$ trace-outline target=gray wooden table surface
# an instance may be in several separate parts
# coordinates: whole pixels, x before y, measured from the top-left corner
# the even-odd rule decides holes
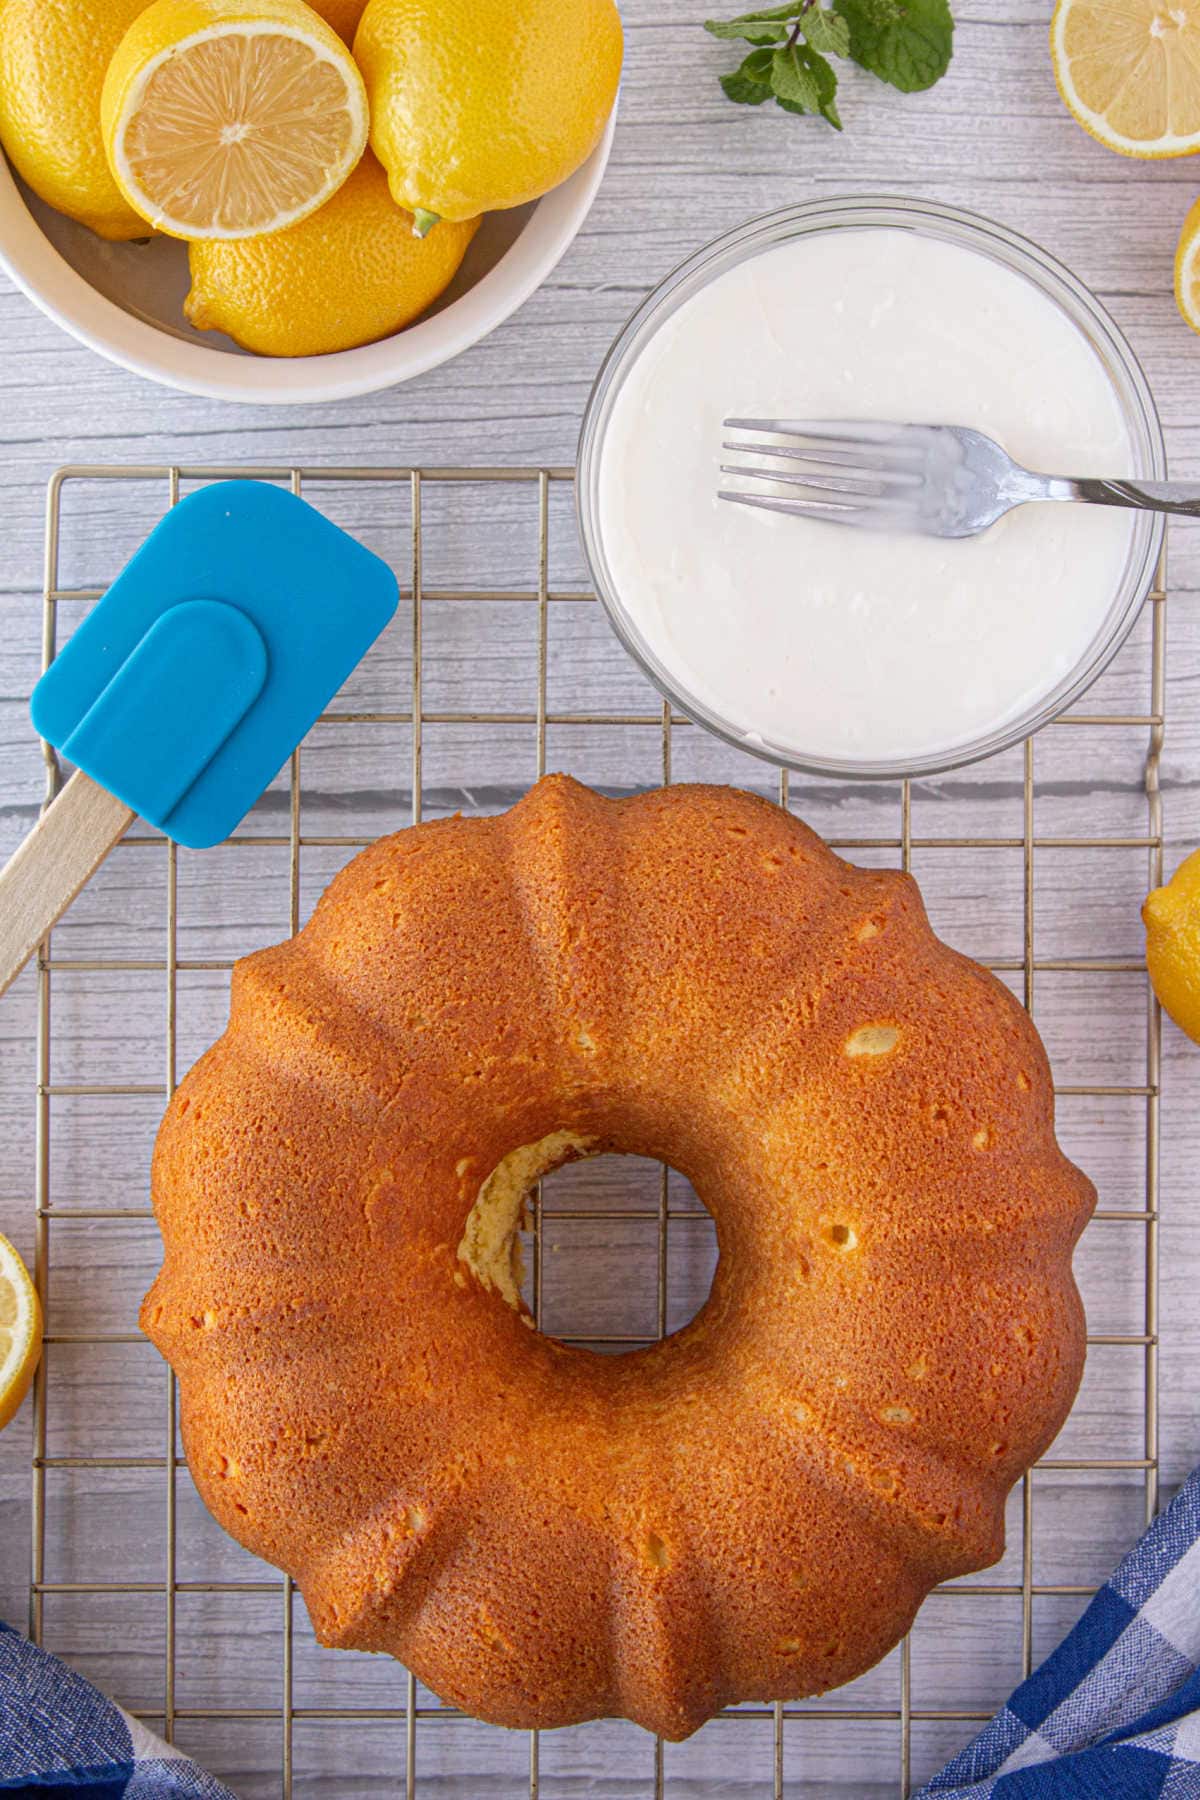
[[[233,847],[170,861],[154,838],[119,849],[55,935],[47,1112],[51,1219],[47,1455],[116,1463],[45,1471],[44,1640],[254,1798],[281,1793],[286,1738],[297,1796],[530,1794],[528,1740],[418,1712],[415,1761],[406,1763],[407,1684],[390,1662],[319,1652],[299,1604],[286,1666],[276,1577],[221,1538],[180,1470],[170,1532],[162,1467],[169,1389],[155,1353],[134,1338],[136,1304],[156,1263],[156,1234],[145,1214],[147,1158],[167,1079],[169,1022],[179,1072],[221,1028],[231,957],[286,933],[294,899],[300,918],[358,839],[408,822],[413,804],[410,726],[332,721],[315,729],[301,756],[299,849],[293,865],[287,780],[275,784]],[[731,55],[699,30],[704,8],[687,0],[626,0],[628,67],[612,163],[590,220],[555,274],[513,320],[455,363],[392,392],[311,410],[240,409],[154,389],[77,347],[0,280],[0,503],[4,525],[0,692],[0,851],[7,853],[37,816],[44,771],[26,711],[40,656],[45,483],[61,463],[568,464],[596,364],[631,307],[686,252],[758,211],[821,194],[895,192],[970,206],[1034,236],[1093,286],[1132,340],[1159,401],[1175,475],[1200,477],[1200,343],[1178,319],[1170,292],[1174,240],[1200,179],[1190,160],[1147,165],[1110,156],[1076,129],[1059,104],[1049,67],[1044,0],[962,0],[952,75],[929,96],[904,97],[850,74],[843,90],[847,131],[724,102],[714,79]],[[931,1600],[907,1652],[826,1703],[868,1715],[725,1718],[662,1758],[635,1728],[605,1723],[543,1738],[536,1754],[542,1796],[892,1796],[934,1771],[1064,1630],[1142,1524],[1145,1472],[1089,1469],[1034,1478],[1034,1537],[1024,1560],[1020,1494],[991,1596]],[[1137,909],[1146,883],[1145,727],[1052,727],[1036,743],[1035,1008],[1063,1086],[1112,1090],[1145,1083],[1145,1006]],[[672,1327],[693,1311],[711,1274],[712,1234],[703,1218],[674,1224],[661,1302],[655,1264],[657,1172],[607,1160],[556,1181],[554,1198],[581,1216],[544,1223],[544,1324],[595,1339]],[[486,600],[425,607],[424,812],[507,805],[537,770],[535,730],[470,718],[536,707],[537,607]],[[913,863],[939,930],[1023,987],[1023,760],[1017,753],[913,791]],[[1191,1171],[1200,1153],[1200,1055],[1168,1026],[1163,1069],[1160,1469],[1165,1497],[1200,1456],[1200,1226]],[[663,778],[653,696],[586,601],[550,606],[546,760],[616,792]],[[1089,1228],[1078,1263],[1090,1317],[1096,1345],[1076,1412],[1053,1454],[1064,1461],[1136,1461],[1142,1454],[1146,1227],[1118,1219]],[[426,581],[446,588],[532,588],[537,570],[539,487],[426,489]],[[1182,526],[1170,538],[1165,786],[1168,865],[1200,839],[1199,530]],[[28,971],[0,1006],[0,1227],[32,1257],[35,1222],[36,975]],[[67,486],[61,585],[103,587],[166,502],[161,482]],[[1115,1213],[1144,1207],[1145,1096],[1091,1091],[1062,1101],[1062,1136]],[[24,1626],[29,1608],[31,1408],[0,1438],[0,1615]],[[899,860],[899,793],[792,781],[789,802],[830,837],[880,840],[865,859]],[[410,550],[407,489],[310,486],[311,497],[405,570]],[[343,711],[404,711],[412,700],[411,609],[403,614],[337,703]],[[671,733],[671,773],[779,790],[771,772],[685,727]],[[1081,712],[1145,715],[1149,698],[1149,617]],[[584,587],[564,483],[546,496],[552,588]],[[1115,965],[1091,974],[1042,966],[1083,957]],[[993,839],[992,849],[946,850],[931,839]],[[167,942],[170,880],[178,896],[174,946]],[[625,1207],[629,1222],[586,1216]]]

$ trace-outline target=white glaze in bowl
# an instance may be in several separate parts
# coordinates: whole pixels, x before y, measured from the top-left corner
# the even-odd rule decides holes
[[[887,544],[842,527],[754,512],[716,501],[724,415],[883,417],[966,423],[994,432],[1020,457],[1091,473],[1094,459],[1145,477],[1163,472],[1161,432],[1141,370],[1111,321],[1083,286],[1041,251],[1003,228],[950,209],[902,201],[848,199],[800,206],[756,221],[699,252],[655,290],[617,341],[596,383],[581,437],[578,495],[582,535],[599,593],[623,642],[674,705],[739,746],[779,764],[821,772],[894,777],[954,766],[1013,743],[1072,702],[1120,645],[1150,586],[1162,541],[1162,519],[1056,507],[1024,508],[978,539],[953,544],[896,536]]]

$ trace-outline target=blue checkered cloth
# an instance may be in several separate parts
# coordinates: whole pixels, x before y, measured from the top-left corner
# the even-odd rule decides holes
[[[977,1738],[919,1793],[916,1800],[1200,1800],[1200,1469],[1196,1470],[1093,1600],[1067,1638],[1015,1693]]]
[[[0,1621],[0,1793],[27,1796],[32,1800],[64,1800],[84,1792],[96,1800],[234,1800],[228,1789],[153,1735],[56,1658],[37,1647]]]

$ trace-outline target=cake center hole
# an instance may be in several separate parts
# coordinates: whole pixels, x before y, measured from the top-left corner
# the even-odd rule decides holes
[[[472,1278],[529,1319],[532,1328],[599,1355],[630,1353],[682,1328],[702,1309],[711,1290],[718,1257],[714,1221],[684,1175],[649,1158],[600,1151],[578,1134],[559,1132],[510,1153],[483,1181],[467,1219],[457,1256]]]

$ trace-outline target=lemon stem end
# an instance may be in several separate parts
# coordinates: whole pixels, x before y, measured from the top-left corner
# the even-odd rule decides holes
[[[417,208],[413,214],[413,234],[423,240],[440,221],[440,215],[427,209]]]

